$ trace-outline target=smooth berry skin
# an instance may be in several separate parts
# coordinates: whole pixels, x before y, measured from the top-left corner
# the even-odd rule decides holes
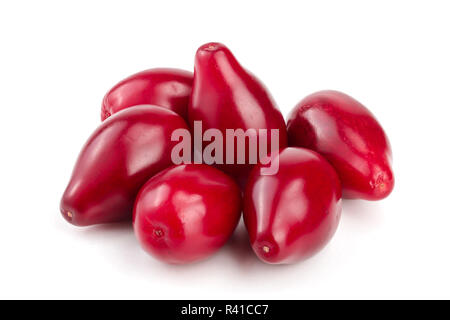
[[[252,247],[257,256],[264,262],[272,264],[288,264],[307,259],[324,247],[334,234],[339,222],[341,211],[341,192],[339,179],[334,169],[324,158],[314,151],[300,148],[286,148],[277,155],[272,157],[272,161],[279,160],[279,171],[274,175],[263,175],[261,170],[265,165],[256,165],[251,173],[244,195],[244,219]]]
[[[389,141],[383,129],[374,116],[365,106],[346,94],[336,91],[321,91],[305,97],[290,113],[287,124],[289,141],[289,145],[308,148],[316,151],[323,155],[335,168],[339,176],[342,186],[343,197],[353,199],[379,200],[385,198],[392,192],[394,185],[394,177],[392,169],[392,153]]]
[[[135,204],[133,218],[134,231],[142,247],[152,256],[164,262],[174,264],[183,264],[205,259],[222,247],[232,234],[239,220],[241,213],[241,197],[240,190],[233,179],[217,169],[204,164],[186,164],[169,168],[150,179],[140,191]]]
[[[196,53],[194,69],[194,77],[191,101],[188,109],[190,126],[193,127],[194,121],[202,121],[203,131],[211,128],[220,130],[225,138],[227,129],[241,129],[245,131],[249,129],[268,129],[268,146],[267,150],[271,151],[270,129],[279,129],[279,148],[287,147],[287,133],[284,119],[267,89],[257,78],[242,67],[231,52],[225,45],[218,43],[207,43],[199,48]],[[226,143],[224,138],[223,164],[218,164],[217,167],[233,177],[243,186],[250,171],[253,166],[249,160],[249,145],[246,143],[246,159],[245,164],[237,164],[236,154],[244,152],[234,147],[234,155],[235,159],[233,164],[226,164]]]
[[[133,106],[146,104],[160,106],[172,110],[187,120],[187,111],[192,87],[193,73],[179,69],[159,68],[146,70],[133,75],[121,81],[112,88],[104,97],[101,110],[101,120],[103,121],[113,114],[123,109]]]
[[[72,176],[61,200],[60,209],[64,218],[71,223],[78,226],[85,226],[97,224],[131,220],[134,201],[139,190],[150,177],[173,164],[171,160],[171,151],[176,142],[171,142],[171,133],[175,130],[181,128],[188,130],[187,124],[180,116],[170,110],[155,106],[144,105],[126,109],[114,115],[102,123],[91,136],[81,151],[73,171]]]

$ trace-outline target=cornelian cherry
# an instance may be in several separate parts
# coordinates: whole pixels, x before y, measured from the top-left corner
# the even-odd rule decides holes
[[[196,53],[194,75],[191,102],[188,109],[190,126],[194,128],[194,121],[201,121],[204,130],[218,129],[225,138],[227,130],[251,130],[258,143],[262,137],[260,128],[267,130],[267,149],[269,153],[287,146],[287,137],[285,121],[269,92],[259,80],[240,65],[232,53],[225,45],[218,43],[207,43],[199,48]],[[231,175],[243,186],[251,169],[255,163],[251,163],[249,155],[250,150],[248,142],[245,148],[238,149],[238,143],[232,139],[223,139],[223,160],[221,164],[215,164],[218,168]],[[245,163],[238,163],[238,154],[245,157]],[[277,134],[276,141],[272,138],[272,134]],[[234,160],[228,162],[227,157]]]
[[[60,208],[64,218],[74,225],[83,226],[127,220],[131,220],[134,201],[139,189],[151,176],[172,165],[171,156],[171,151],[176,142],[171,141],[171,135],[174,130],[182,128],[188,130],[186,123],[179,115],[167,109],[155,106],[144,105],[129,108],[109,118],[98,127],[85,144],[78,158],[69,183],[63,195]]]
[[[185,119],[187,119],[187,111],[191,90],[193,76],[191,72],[177,69],[159,68],[146,70],[133,75],[121,81],[112,88],[104,97],[101,110],[101,120],[103,121],[111,115],[123,109],[137,105],[155,105],[167,108],[177,113]]]
[[[188,164],[171,167],[163,171],[149,180],[140,191],[134,207],[133,222],[135,233],[141,245],[149,254],[167,263],[186,263],[204,259],[222,247],[232,234],[239,220],[241,213],[241,196],[240,191],[234,180],[219,170],[204,164]]]
[[[292,111],[288,119],[288,127],[289,145],[303,147],[314,150],[322,154],[335,168],[340,178],[344,198],[358,198],[370,200],[377,200],[387,197],[394,188],[394,177],[392,169],[392,154],[389,141],[383,129],[370,111],[360,103],[351,97],[343,93],[335,91],[322,91],[310,95],[303,99]]]
[[[277,155],[272,155],[272,161],[278,161],[280,170],[274,175],[263,175],[264,165],[258,165],[253,168],[245,191],[244,202],[244,218],[253,250],[260,259],[268,263],[291,263],[308,258],[317,252],[328,242],[335,232],[340,218],[341,210],[341,191],[338,176],[330,164],[316,152],[299,148],[286,148]]]

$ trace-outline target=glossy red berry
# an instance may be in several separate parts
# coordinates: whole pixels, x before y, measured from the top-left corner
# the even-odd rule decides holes
[[[129,77],[121,81],[112,88],[105,96],[103,100],[101,112],[101,120],[103,121],[111,115],[121,110],[132,106],[145,104],[161,106],[169,109],[175,112],[187,120],[187,109],[191,92],[193,76],[191,72],[177,69],[161,69],[152,69],[140,72]]]
[[[316,253],[328,242],[335,232],[340,218],[341,210],[341,191],[338,177],[331,165],[319,154],[310,150],[299,148],[286,148],[277,155],[272,157],[272,161],[279,161],[279,171],[273,175],[263,175],[264,164],[255,166],[250,175],[244,198],[244,220],[248,231],[251,244],[254,251],[260,259],[268,263],[291,263],[305,259]]]
[[[134,201],[139,189],[150,177],[173,164],[171,160],[171,151],[176,142],[171,142],[171,135],[174,130],[181,128],[188,130],[186,123],[181,117],[172,111],[161,107],[144,105],[126,109],[103,122],[95,131],[84,146],[78,158],[69,183],[63,195],[61,202],[61,212],[66,220],[75,225],[82,226],[126,220],[131,220]]]
[[[242,67],[228,48],[221,43],[207,43],[199,48],[196,54],[193,87],[191,101],[189,108],[189,120],[192,129],[194,121],[202,121],[202,130],[217,129],[222,132],[222,136],[226,138],[226,130],[242,129],[245,133],[248,129],[257,130],[256,134],[258,141],[261,137],[259,129],[267,130],[268,152],[272,149],[271,129],[278,130],[279,149],[287,146],[287,138],[286,127],[283,117],[267,89],[257,78]],[[216,166],[236,179],[243,186],[252,166],[249,157],[249,143],[244,150],[238,150],[236,141],[223,139],[223,163]],[[226,161],[228,154],[227,150],[234,150],[234,161],[230,163]],[[245,152],[245,164],[238,164],[237,155]],[[230,149],[225,148],[228,143]]]
[[[360,103],[351,97],[343,93],[335,91],[321,91],[308,96],[299,103],[292,111],[288,119],[288,132],[290,145],[308,148],[321,153],[335,168],[341,181],[344,198],[358,198],[370,200],[377,200],[387,197],[391,192],[394,186],[394,177],[392,169],[392,153],[388,139],[381,126],[370,111]]]
[[[156,258],[168,263],[186,263],[204,259],[219,249],[231,236],[239,220],[241,212],[241,199],[240,190],[233,180],[222,172],[210,166],[202,164],[188,164],[171,167],[160,173],[149,180],[140,191],[135,203],[133,219],[135,233],[142,247],[150,254]]]

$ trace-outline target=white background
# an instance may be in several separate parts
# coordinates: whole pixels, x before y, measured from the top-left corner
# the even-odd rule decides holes
[[[447,1],[285,1],[242,1],[122,1],[1,1],[0,6],[0,173],[0,298],[282,298],[450,298],[450,211],[449,207],[450,69],[450,7]],[[331,243],[315,257],[303,263],[286,266],[270,266],[258,261],[251,251],[242,227],[220,252],[205,262],[183,266],[164,265],[145,254],[140,248],[128,223],[79,229],[65,222],[59,212],[59,202],[81,146],[100,122],[100,106],[103,95],[115,83],[128,75],[147,68],[166,66],[192,70],[194,54],[198,46],[209,41],[223,42],[232,50],[243,65],[257,75],[270,89],[284,115],[305,95],[321,89],[337,89],[352,95],[371,109],[386,130],[393,146],[396,180],[395,190],[389,198],[380,202],[346,201],[340,226]]]

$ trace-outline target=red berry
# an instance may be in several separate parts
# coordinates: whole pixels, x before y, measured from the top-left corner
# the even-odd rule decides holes
[[[392,153],[388,139],[382,128],[370,111],[352,97],[336,91],[321,91],[306,97],[293,109],[288,119],[288,133],[290,145],[312,149],[322,154],[335,168],[341,181],[344,198],[360,198],[370,200],[377,200],[387,197],[391,192],[394,186],[394,176],[392,170]]]
[[[150,69],[133,75],[121,81],[112,88],[104,97],[101,112],[101,120],[103,121],[111,115],[121,110],[132,106],[145,104],[161,106],[169,109],[177,113],[187,120],[187,109],[191,92],[192,78],[192,73],[187,71],[175,69]]]
[[[178,128],[188,129],[184,120],[174,112],[160,107],[152,106],[139,106],[126,109],[103,122],[91,136],[83,148],[79,156],[70,181],[61,200],[61,212],[66,219],[73,224],[81,226],[127,220],[131,220],[134,201],[139,189],[150,177],[173,164],[171,160],[171,151],[176,142],[171,141],[171,133]]]
[[[341,191],[338,177],[331,165],[321,156],[314,151],[298,148],[286,148],[277,155],[272,157],[272,161],[278,161],[280,170],[274,175],[263,175],[264,165],[257,165],[251,172],[244,196],[244,218],[252,246],[254,251],[260,259],[268,263],[291,263],[308,258],[321,249],[332,237],[337,227],[341,211]]]
[[[222,247],[232,234],[239,220],[241,212],[241,197],[239,188],[233,180],[222,172],[210,166],[202,164],[188,164],[172,167],[160,173],[149,180],[140,191],[135,203],[133,219],[135,233],[142,247],[151,255],[165,262],[172,263],[187,263],[206,258]]]
[[[245,132],[248,128],[256,130],[263,129],[268,130],[268,152],[272,149],[271,129],[279,129],[279,148],[287,147],[287,139],[286,126],[283,118],[269,92],[259,80],[242,67],[228,48],[221,43],[209,43],[200,47],[196,52],[194,77],[191,102],[189,108],[189,120],[192,129],[194,121],[202,121],[202,129],[206,130],[211,128],[220,130],[225,138],[227,129],[241,129]],[[255,163],[251,164],[249,160],[249,143],[244,150],[237,150],[237,143],[232,147],[232,140],[223,140],[223,164],[216,165],[218,168],[231,175],[243,186],[251,169]],[[227,152],[226,143],[231,145],[230,150],[234,150],[234,162],[226,164]],[[245,152],[245,164],[238,164],[237,154]],[[256,131],[256,136],[260,139],[260,132]]]

